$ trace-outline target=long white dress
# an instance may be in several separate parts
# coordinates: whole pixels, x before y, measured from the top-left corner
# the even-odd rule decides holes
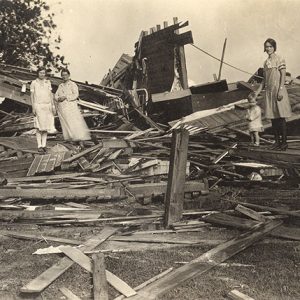
[[[91,139],[90,133],[85,121],[80,111],[76,100],[78,99],[79,93],[77,85],[73,81],[69,80],[68,81],[60,84],[55,94],[55,99],[57,102],[57,110],[61,125],[64,139],[68,141],[82,141]],[[61,97],[67,97],[63,102],[59,102],[58,99]]]
[[[30,86],[30,89],[32,96],[33,105],[36,113],[34,125],[40,131],[45,131],[49,133],[55,133],[57,132],[54,125],[54,119],[53,106],[54,106],[52,93],[51,90],[52,90],[50,81],[45,79],[43,80],[37,79],[33,80]]]

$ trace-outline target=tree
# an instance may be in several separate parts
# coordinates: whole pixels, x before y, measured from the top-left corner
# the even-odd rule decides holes
[[[59,50],[59,44],[61,40],[60,36],[55,34],[56,25],[53,21],[54,13],[50,13],[50,7],[42,0],[0,0],[0,62],[3,63],[27,68],[30,67],[45,66],[56,72],[67,65],[64,61],[64,56],[52,52]]]

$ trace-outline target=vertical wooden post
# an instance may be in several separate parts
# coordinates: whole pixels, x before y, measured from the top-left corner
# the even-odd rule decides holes
[[[221,60],[220,65],[219,73],[218,78],[218,82],[221,78],[221,74],[223,63],[225,51],[226,47],[227,39],[226,37],[224,43],[223,47]]]
[[[188,80],[186,64],[186,60],[185,55],[184,46],[177,46],[179,59],[180,63],[179,71],[180,77],[180,81],[183,89],[188,89]],[[173,17],[173,21],[175,25],[176,24],[178,23],[178,19],[177,17]],[[179,34],[179,30],[175,30],[175,34]]]
[[[184,190],[186,173],[187,157],[189,136],[189,132],[185,129],[174,129],[172,136],[172,143],[171,147],[170,162],[168,177],[168,181],[165,202],[165,226],[167,227],[176,221],[180,220],[183,210]]]
[[[93,262],[93,288],[94,300],[108,300],[108,289],[107,284],[105,262],[104,255],[101,253],[97,254],[92,255]]]

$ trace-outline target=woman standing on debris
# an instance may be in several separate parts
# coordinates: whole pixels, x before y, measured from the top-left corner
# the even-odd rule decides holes
[[[43,67],[39,67],[37,71],[38,78],[35,80],[33,80],[30,86],[32,110],[35,117],[36,139],[37,137],[38,153],[45,153],[46,151],[47,133],[55,133],[57,132],[54,125],[54,121],[55,107],[51,90],[52,90],[50,81],[46,79],[46,69]]]
[[[255,93],[256,98],[263,88],[265,88],[265,114],[266,118],[271,119],[275,139],[275,143],[270,149],[284,151],[288,148],[287,137],[286,118],[291,116],[291,106],[289,100],[287,91],[285,87],[286,67],[285,60],[276,54],[277,47],[275,39],[268,38],[264,43],[264,50],[268,55],[268,57],[264,64],[264,78],[258,89]]]
[[[85,121],[78,107],[77,101],[79,94],[78,88],[75,82],[70,80],[70,73],[68,69],[63,69],[61,72],[61,76],[64,82],[60,84],[55,94],[55,99],[57,102],[58,115],[60,120],[63,134],[65,140],[67,141],[80,142],[91,139],[90,133]]]

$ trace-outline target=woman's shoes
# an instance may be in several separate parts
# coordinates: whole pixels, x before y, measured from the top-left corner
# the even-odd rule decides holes
[[[282,143],[279,147],[278,150],[281,151],[286,151],[288,148],[288,143],[284,142],[286,143]]]
[[[45,147],[39,147],[38,149],[38,153],[43,154],[47,153],[47,148]]]
[[[38,153],[42,154],[46,153],[44,151],[44,148],[43,147],[39,147],[38,149]]]
[[[280,146],[281,145],[277,142],[276,142],[271,146],[268,148],[271,150],[278,150]]]

